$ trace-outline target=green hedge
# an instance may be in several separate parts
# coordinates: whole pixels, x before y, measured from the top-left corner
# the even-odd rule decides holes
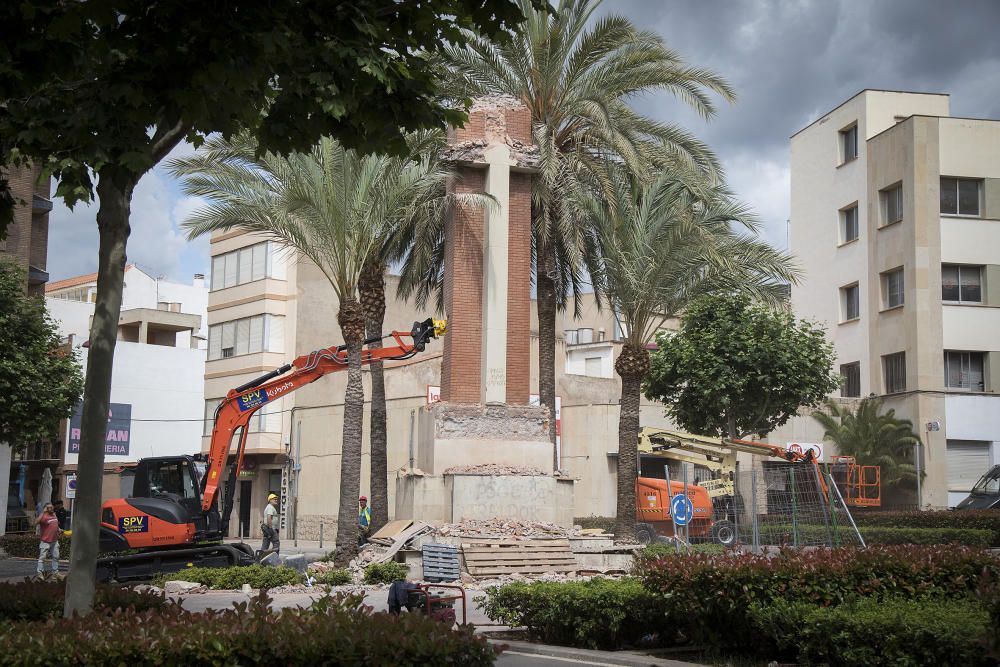
[[[404,564],[393,561],[389,561],[384,563],[373,563],[367,566],[364,571],[364,583],[369,584],[390,584],[395,581],[406,579],[408,574],[408,567]]]
[[[345,569],[334,569],[323,572],[315,573],[310,573],[316,584],[325,584],[333,586],[338,586],[353,583],[353,578],[350,572]]]
[[[994,537],[991,530],[947,527],[900,527],[859,525],[859,530],[867,545],[890,545],[913,544],[925,545],[946,544],[958,544],[971,547],[984,548],[991,546]],[[829,532],[825,526],[814,524],[801,524],[796,526],[797,537],[803,543],[814,544],[827,542]],[[793,544],[793,532],[791,523],[778,525],[766,525],[766,530],[769,535],[784,534],[784,540],[789,544]],[[847,542],[849,538],[853,538],[853,530],[847,525],[838,525],[837,530],[841,542]]]
[[[360,607],[361,598],[321,599],[308,609],[289,608],[271,612],[268,598],[263,595],[229,610],[201,614],[186,611],[176,604],[159,611],[124,611],[111,616],[91,616],[58,622],[58,625],[25,622],[0,624],[0,667],[36,665],[150,665],[195,667],[205,665],[310,665],[424,667],[430,666],[485,667],[494,663],[495,653],[484,638],[475,636],[470,626],[455,631],[420,614],[374,614]]]
[[[808,664],[885,666],[934,665],[941,667],[976,667],[996,664],[986,654],[982,642],[989,632],[987,611],[974,600],[914,600],[865,598],[834,607],[819,607],[806,603],[791,603],[781,600],[755,605],[749,611],[750,625],[762,636],[773,640],[778,654],[765,655]]]
[[[947,528],[991,531],[992,537],[989,546],[1000,547],[1000,508],[991,510],[958,510],[895,512],[874,512],[854,511],[853,516],[858,526],[872,526],[896,528]]]
[[[44,582],[27,581],[16,583],[0,583],[0,620],[11,621],[34,621],[61,617],[64,609],[65,589],[65,582]],[[169,603],[163,595],[147,591],[140,593],[124,588],[100,585],[96,591],[94,608],[96,613],[109,613],[117,609],[131,608],[138,611],[153,609],[162,609]]]
[[[596,578],[581,582],[550,582],[516,583],[487,589],[482,609],[489,619],[504,625],[526,627],[531,636],[546,643],[600,649],[612,649],[633,644],[643,637],[661,630],[664,616],[658,596],[647,592],[638,580],[628,578],[617,580]]]
[[[179,580],[202,584],[212,589],[240,589],[245,583],[256,589],[268,589],[285,585],[302,583],[304,579],[298,571],[289,567],[272,567],[256,564],[251,566],[214,568],[191,567],[177,572],[159,575],[156,580],[157,585],[162,586],[168,581]]]
[[[613,533],[616,521],[616,517],[605,517],[592,516],[588,517],[577,517],[573,519],[574,525],[578,525],[584,529],[601,529],[608,533]]]
[[[9,556],[38,559],[40,538],[36,535],[15,534],[0,536],[0,546]],[[59,539],[60,557],[63,561],[69,559],[71,539],[68,535],[61,535]]]

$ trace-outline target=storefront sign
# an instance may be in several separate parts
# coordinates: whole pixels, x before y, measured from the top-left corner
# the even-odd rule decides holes
[[[111,403],[109,409],[107,431],[105,445],[105,455],[127,456],[129,452],[131,423],[131,404],[121,404]],[[82,402],[76,406],[71,418],[69,431],[68,454],[79,454],[80,448],[80,441]]]

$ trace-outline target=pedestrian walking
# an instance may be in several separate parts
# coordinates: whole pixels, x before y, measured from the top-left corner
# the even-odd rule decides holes
[[[44,562],[46,558],[51,558],[51,576],[55,576],[58,572],[59,548],[59,538],[61,534],[58,519],[55,514],[54,506],[50,503],[45,503],[42,512],[35,521],[40,530],[39,556],[37,563],[37,574],[39,578],[44,578]]]
[[[276,494],[272,493],[268,495],[268,502],[263,511],[263,520],[261,526],[263,535],[263,539],[261,551],[267,551],[272,548],[277,553],[280,549],[280,541],[279,532],[280,524],[278,507],[279,499]]]

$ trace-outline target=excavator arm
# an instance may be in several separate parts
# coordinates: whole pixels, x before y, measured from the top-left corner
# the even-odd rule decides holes
[[[215,502],[223,472],[229,457],[233,436],[239,431],[235,465],[229,479],[234,480],[242,468],[249,421],[265,404],[292,392],[330,373],[347,369],[348,359],[346,345],[317,350],[299,357],[290,363],[231,390],[216,410],[206,473],[202,480],[202,510],[207,513]],[[415,323],[410,332],[393,331],[389,334],[363,341],[365,346],[391,337],[396,344],[387,347],[362,349],[361,360],[362,365],[380,361],[408,359],[423,351],[428,341],[444,334],[446,330],[446,321],[429,319]],[[226,506],[222,512],[223,532],[226,527],[231,509],[231,487],[227,492]]]

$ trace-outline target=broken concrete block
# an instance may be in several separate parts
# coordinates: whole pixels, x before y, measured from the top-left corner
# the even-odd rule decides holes
[[[249,596],[252,595],[252,590],[253,590],[250,585],[245,583],[242,587],[241,590],[243,593]]]
[[[305,555],[301,554],[294,554],[283,558],[281,564],[285,566],[290,567],[301,573],[305,573],[307,566]]]
[[[260,562],[261,565],[276,567],[280,564],[280,559],[279,554],[275,553],[271,553],[261,559]]]
[[[198,583],[179,580],[165,582],[164,589],[167,594],[171,593],[176,594],[190,592],[203,586]]]

